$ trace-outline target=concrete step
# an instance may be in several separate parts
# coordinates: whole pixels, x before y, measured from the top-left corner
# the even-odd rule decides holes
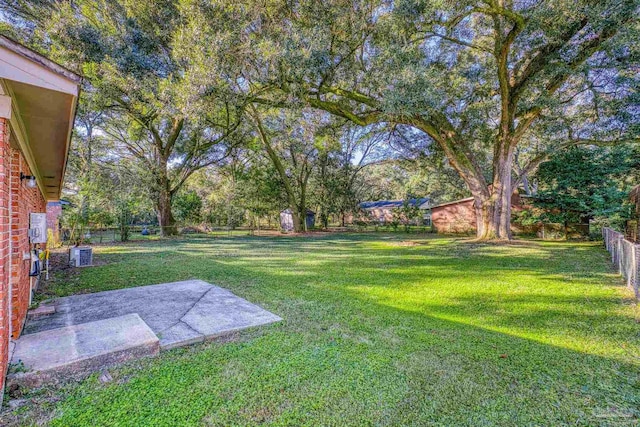
[[[101,369],[124,361],[159,354],[159,339],[137,313],[136,313],[24,335],[17,340],[11,361],[15,372],[7,376],[8,384],[16,384],[31,387],[38,387],[43,384],[71,378],[78,379]]]
[[[27,319],[31,320],[50,315],[54,314],[56,311],[55,305],[51,304],[40,304],[37,308],[28,310],[27,315]]]

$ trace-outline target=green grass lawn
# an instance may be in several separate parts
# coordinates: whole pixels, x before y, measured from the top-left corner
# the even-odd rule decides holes
[[[284,322],[244,332],[225,342],[216,342],[168,351],[157,358],[134,362],[110,371],[115,381],[102,385],[95,376],[83,382],[30,393],[34,403],[5,417],[25,423],[46,419],[54,426],[219,426],[264,424],[300,426],[493,425],[637,425],[640,421],[640,332],[635,305],[620,278],[612,275],[607,254],[598,243],[575,243],[526,241],[504,246],[472,244],[448,238],[393,234],[340,235],[331,234],[305,238],[275,237],[197,238],[97,247],[96,260],[104,263],[55,280],[45,292],[58,296],[196,278],[220,285],[284,318]]]

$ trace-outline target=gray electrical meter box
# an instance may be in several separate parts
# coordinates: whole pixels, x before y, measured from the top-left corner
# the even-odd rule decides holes
[[[29,236],[31,243],[46,243],[47,239],[47,228],[46,213],[30,213],[30,221]]]

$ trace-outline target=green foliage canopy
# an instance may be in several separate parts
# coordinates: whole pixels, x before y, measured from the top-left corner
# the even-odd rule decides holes
[[[538,184],[538,193],[533,199],[535,207],[539,208],[537,218],[544,221],[559,223],[581,223],[597,217],[624,218],[628,214],[625,202],[630,187],[629,176],[637,175],[639,164],[637,150],[624,146],[613,148],[583,147],[574,147],[564,150],[542,164],[535,177]]]

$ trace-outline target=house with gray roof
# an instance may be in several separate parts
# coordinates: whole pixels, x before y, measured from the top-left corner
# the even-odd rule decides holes
[[[431,207],[430,198],[426,197],[424,198],[414,198],[403,200],[389,200],[367,201],[360,203],[358,206],[369,218],[377,221],[381,224],[385,224],[394,221],[394,212],[408,205],[408,206],[417,207],[422,213],[422,217],[423,221],[421,225],[431,226],[431,220],[430,211]]]

